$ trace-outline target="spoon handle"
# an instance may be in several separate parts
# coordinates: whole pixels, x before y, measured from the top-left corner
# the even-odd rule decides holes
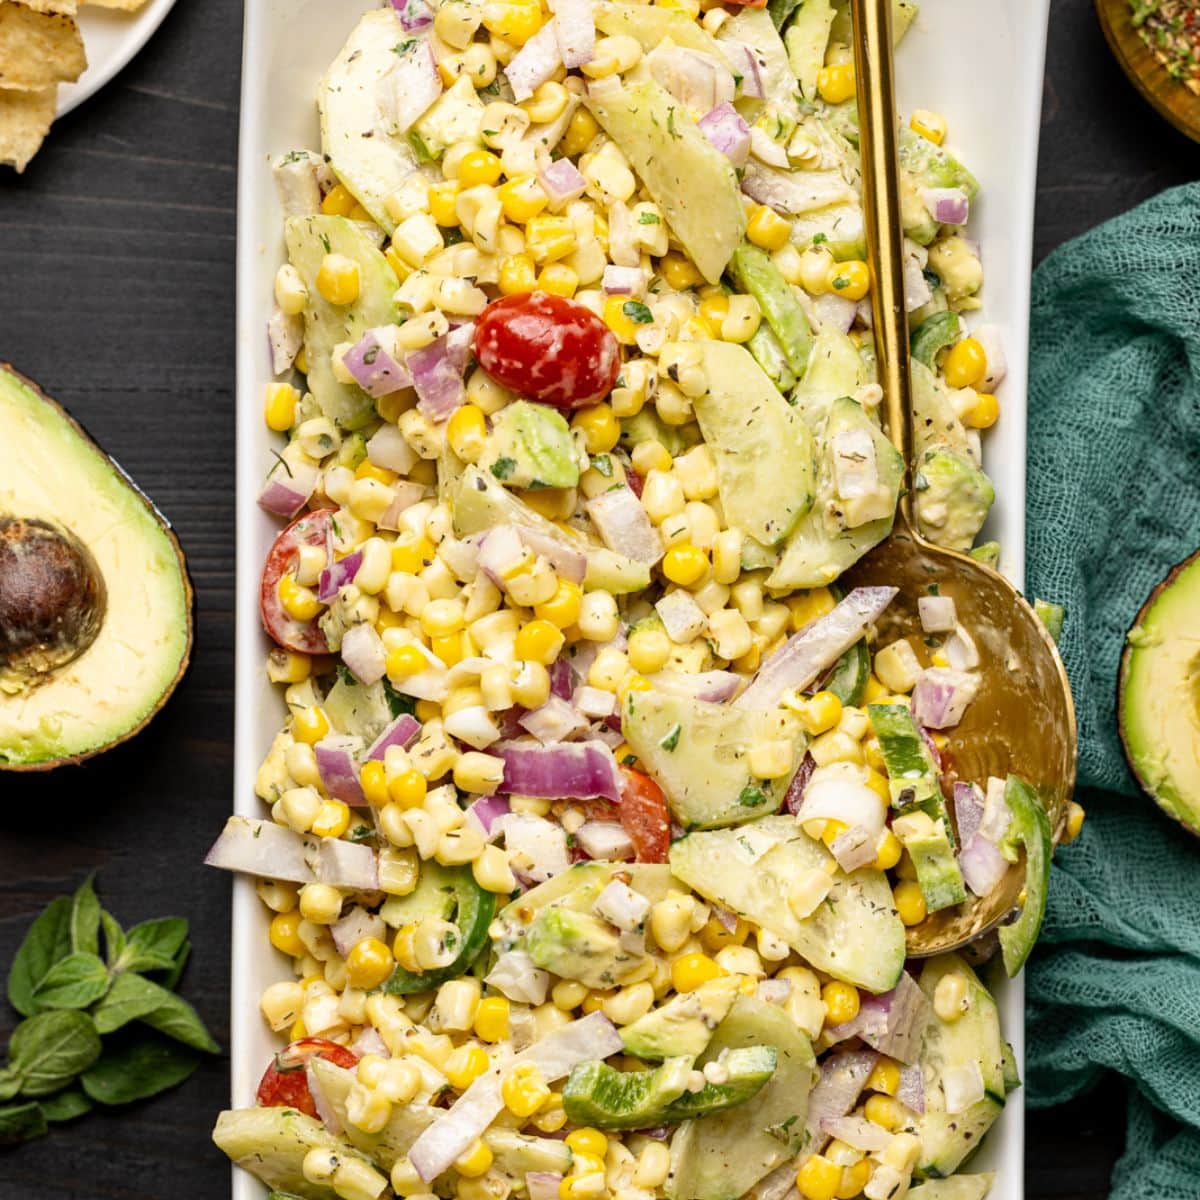
[[[903,281],[904,239],[901,219],[897,154],[897,114],[894,80],[892,0],[851,0],[865,224],[871,284],[870,293],[879,381],[884,391],[888,434],[904,462],[904,483],[900,503],[901,520],[912,526],[911,495],[912,422],[909,337]]]

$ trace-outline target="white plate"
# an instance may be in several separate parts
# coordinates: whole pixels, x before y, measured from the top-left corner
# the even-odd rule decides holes
[[[986,534],[1001,541],[1005,573],[1020,584],[1024,570],[1025,414],[1033,206],[1049,0],[923,0],[921,15],[899,53],[901,107],[927,107],[944,113],[950,124],[950,143],[960,148],[983,185],[971,219],[971,234],[980,241],[986,274],[985,317],[1005,330],[1009,375],[1001,389],[1003,419],[985,438],[985,462],[998,496]],[[269,169],[271,157],[294,148],[319,148],[314,87],[362,12],[374,6],[365,0],[248,0],[246,5],[239,180],[238,306],[238,553],[235,811],[260,818],[265,810],[254,794],[254,775],[283,719],[283,705],[262,667],[268,646],[258,619],[258,585],[262,564],[278,526],[255,503],[275,439],[265,428],[261,413],[262,387],[271,378],[265,331],[276,270],[283,256],[282,218]],[[231,1079],[234,1106],[252,1105],[257,1081],[277,1044],[259,1015],[258,1000],[267,985],[290,975],[286,960],[268,949],[266,912],[247,878],[234,881]],[[999,1172],[990,1200],[1022,1200],[1024,1105],[1018,1090],[969,1169]],[[1024,986],[1020,978],[997,989],[1004,1029],[1023,1065]],[[249,1175],[234,1170],[234,1200],[260,1200],[263,1191]]]
[[[176,0],[150,0],[139,11],[132,13],[86,5],[79,10],[78,21],[83,37],[88,66],[77,82],[60,86],[58,93],[57,116],[63,117],[112,79],[143,47],[158,28]]]

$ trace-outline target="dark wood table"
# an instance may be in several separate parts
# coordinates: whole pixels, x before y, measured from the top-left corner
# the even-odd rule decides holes
[[[157,501],[179,530],[196,588],[196,648],[191,674],[147,733],[82,769],[4,780],[0,814],[0,963],[7,965],[28,922],[52,898],[97,869],[104,901],[125,923],[174,912],[190,918],[197,941],[182,987],[223,1043],[228,1042],[229,880],[199,863],[230,808],[233,724],[235,195],[241,11],[239,0],[181,0],[145,52],[112,84],[63,121],[23,178],[0,169],[0,353],[66,405]],[[1109,57],[1087,0],[1054,0],[1044,108],[1036,235],[1036,256],[1155,192],[1196,176],[1198,149],[1160,122],[1135,94]],[[0,1154],[1,1200],[216,1200],[229,1194],[229,1167],[208,1139],[213,1115],[227,1103],[228,1062],[214,1059],[178,1090],[116,1115],[95,1114],[38,1142]],[[1027,1183],[1030,1196],[1100,1200],[1124,1138],[1116,1086],[1105,1095],[1029,1117]],[[985,80],[995,91],[1002,121],[1003,80]],[[0,1034],[10,1027],[11,1013],[0,1004]]]

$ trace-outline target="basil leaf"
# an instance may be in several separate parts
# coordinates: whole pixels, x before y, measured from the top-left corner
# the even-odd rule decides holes
[[[45,1120],[55,1123],[72,1120],[89,1112],[93,1107],[93,1103],[77,1085],[39,1101]]]
[[[72,898],[72,908],[70,926],[71,945],[74,952],[95,955],[99,954],[100,905],[93,886],[94,874],[89,876],[77,890]]]
[[[102,909],[100,915],[101,925],[104,933],[105,953],[106,960],[109,966],[113,966],[118,960],[125,949],[126,941],[125,936],[120,925],[110,913]]]
[[[11,1068],[0,1069],[0,1102],[9,1101],[20,1091],[21,1079],[19,1074]]]
[[[91,953],[74,953],[55,964],[34,989],[35,1001],[44,1009],[85,1009],[104,996],[110,985],[108,969],[100,958]]]
[[[193,1073],[200,1060],[199,1054],[190,1048],[157,1034],[121,1034],[108,1043],[99,1059],[83,1073],[80,1081],[86,1094],[94,1100],[106,1105],[121,1105],[152,1096],[180,1083]]]
[[[9,1145],[24,1142],[46,1134],[48,1127],[40,1106],[32,1101],[19,1104],[0,1106],[0,1145]]]
[[[219,1054],[220,1048],[208,1032],[199,1016],[187,1001],[164,988],[139,976],[128,974],[120,977],[93,1015],[98,1029],[103,1035],[112,1032],[134,1020],[140,1020],[162,1033],[193,1048]]]
[[[102,1049],[99,1035],[91,1016],[71,1009],[40,1014],[20,1023],[14,1031],[9,1044],[10,1067],[22,1078],[22,1093],[28,1096],[48,1095],[59,1090],[97,1061]]]
[[[69,897],[59,897],[53,901],[32,924],[12,963],[7,980],[7,995],[14,1009],[23,1016],[31,1017],[41,1010],[34,996],[34,989],[52,966],[71,953],[70,923],[72,907]]]
[[[188,922],[182,918],[171,917],[143,922],[131,928],[126,935],[126,945],[116,964],[118,971],[168,970],[175,966],[175,956],[188,935]]]

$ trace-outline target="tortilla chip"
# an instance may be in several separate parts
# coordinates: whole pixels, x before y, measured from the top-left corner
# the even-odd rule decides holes
[[[42,91],[61,82],[74,82],[88,65],[81,35],[73,16],[57,13],[42,13],[11,0],[3,0],[0,4],[0,89],[17,89],[29,91]]]
[[[81,3],[88,4],[97,7],[133,12],[143,7],[147,0],[80,0]]]
[[[40,147],[55,117],[57,87],[53,86],[39,91],[0,90],[0,164],[12,165],[18,173],[22,172]]]
[[[62,14],[70,16],[75,16],[77,12],[77,0],[15,0],[15,2],[36,12],[48,14]]]

